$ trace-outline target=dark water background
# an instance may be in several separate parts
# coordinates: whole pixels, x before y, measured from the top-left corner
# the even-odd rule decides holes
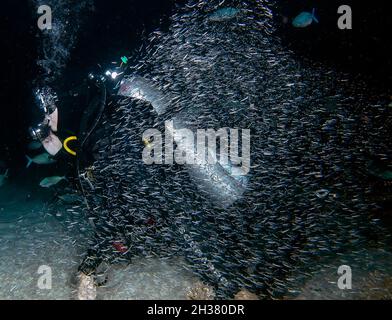
[[[378,0],[370,2],[331,0],[282,0],[270,2],[275,4],[274,14],[278,27],[278,34],[287,48],[293,50],[300,60],[318,62],[356,76],[360,74],[368,83],[369,91],[377,95],[381,93],[392,94],[390,90],[392,82],[391,69],[392,60],[391,55],[392,46],[389,33],[392,23],[387,10],[387,1]],[[26,145],[28,141],[28,129],[32,117],[31,92],[34,81],[37,77],[37,33],[35,9],[28,1],[22,0],[14,1],[8,0],[2,2],[0,25],[0,33],[2,57],[0,92],[1,105],[0,122],[0,160],[6,161],[8,167],[17,168],[25,164]],[[91,13],[83,20],[77,43],[71,54],[71,59],[63,75],[70,87],[77,86],[85,77],[88,72],[95,69],[99,63],[106,64],[138,47],[141,43],[144,36],[158,27],[165,28],[168,24],[168,18],[176,5],[185,2],[170,0],[120,0],[108,1],[96,0],[95,11]],[[314,7],[321,23],[302,30],[291,27],[291,21],[300,11],[311,11]],[[351,5],[353,12],[353,30],[342,31],[337,28],[337,8],[343,4]]]

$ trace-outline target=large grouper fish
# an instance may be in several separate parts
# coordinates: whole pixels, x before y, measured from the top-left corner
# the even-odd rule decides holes
[[[116,103],[105,109],[101,122],[86,145],[90,146],[94,159],[81,165],[86,171],[81,180],[96,233],[84,264],[104,260],[115,262],[122,259],[136,259],[140,256],[181,256],[185,258],[184,267],[191,268],[201,279],[214,288],[218,298],[230,298],[241,289],[246,289],[262,298],[280,297],[291,292],[298,292],[302,282],[323,266],[323,262],[338,254],[360,252],[367,244],[369,236],[382,242],[384,229],[370,214],[375,205],[367,196],[369,189],[364,172],[370,156],[385,153],[386,128],[380,118],[386,112],[376,97],[369,96],[359,80],[353,85],[349,78],[331,70],[296,60],[293,54],[284,49],[275,33],[271,8],[266,0],[226,1],[205,1],[193,0],[173,14],[169,30],[152,34],[143,54],[122,81]],[[173,121],[178,128],[205,129],[234,128],[250,130],[250,171],[240,179],[232,174],[229,166],[145,164],[141,159],[145,145],[142,141],[143,133],[152,127],[165,132],[165,121]],[[226,7],[233,8],[240,14],[223,19],[210,19],[218,9],[220,15],[234,10],[221,10]],[[113,254],[113,244],[119,242],[125,249]]]

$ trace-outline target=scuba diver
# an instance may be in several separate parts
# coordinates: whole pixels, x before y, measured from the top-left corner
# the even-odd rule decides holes
[[[180,208],[176,208],[175,203],[186,196],[188,200],[182,203],[188,213],[196,211],[193,207],[195,185],[200,187],[196,197],[201,204],[208,195],[215,197],[210,207],[229,205],[241,198],[246,187],[218,163],[211,166],[195,166],[187,172],[180,166],[165,168],[161,166],[146,166],[139,158],[146,143],[140,139],[144,129],[155,127],[156,123],[163,129],[162,122],[156,121],[158,117],[172,116],[170,106],[174,106],[171,100],[175,96],[167,94],[144,70],[132,65],[132,72],[127,72],[129,58],[123,56],[115,67],[108,70],[89,74],[83,84],[69,92],[60,89],[59,81],[70,54],[76,35],[77,28],[70,22],[71,15],[82,16],[83,11],[72,7],[67,10],[57,10],[57,33],[49,30],[42,34],[42,50],[40,63],[43,72],[34,91],[35,99],[35,119],[30,130],[31,137],[40,142],[51,156],[75,168],[78,184],[85,199],[87,216],[95,229],[95,235],[89,245],[89,249],[79,268],[81,278],[79,297],[94,295],[94,279],[101,261],[129,261],[137,255],[149,256],[151,251],[161,254],[184,251],[181,243],[192,244],[192,248],[187,251],[201,252],[196,241],[183,241],[189,234],[187,221],[183,221]],[[187,115],[175,118],[180,126],[185,124]],[[223,277],[216,271],[211,273],[217,282]],[[185,185],[190,190],[173,190],[178,185]],[[71,5],[67,2],[58,1],[66,8]],[[147,56],[152,50],[145,47]],[[121,171],[120,176],[111,171]],[[114,166],[112,161],[121,161]],[[181,141],[175,141],[176,145],[181,145]],[[209,261],[208,268],[214,269]],[[166,199],[162,199],[162,194],[166,194]]]
[[[127,68],[127,57],[122,57],[119,67],[107,71],[101,75],[89,74],[85,83],[78,90],[78,97],[87,95],[86,103],[80,116],[80,127],[77,133],[66,138],[70,131],[61,130],[66,124],[62,119],[63,108],[58,107],[61,103],[53,90],[48,87],[35,91],[42,120],[30,130],[32,137],[41,142],[50,155],[59,159],[76,159],[76,170],[80,188],[85,198],[89,217],[95,228],[95,236],[89,249],[79,268],[80,275],[79,298],[83,299],[94,297],[97,271],[102,262],[129,261],[136,255],[132,249],[132,234],[135,226],[139,225],[132,216],[126,216],[131,209],[118,214],[124,221],[124,225],[110,222],[112,217],[105,216],[104,212],[96,212],[96,200],[101,205],[99,198],[107,196],[101,191],[92,165],[99,155],[95,150],[101,141],[103,135],[107,135],[111,128],[101,135],[100,130],[104,129],[105,124],[113,112],[117,117],[121,108],[121,100],[127,100],[135,116],[133,125],[127,124],[137,131],[128,135],[128,144],[132,149],[128,157],[137,160],[148,142],[139,140],[142,135],[142,130],[148,127],[154,127],[158,116],[164,114],[168,106],[167,99],[151,82],[140,76],[135,75],[124,78]],[[161,189],[168,180],[167,174],[163,168],[147,166],[139,160],[139,166],[132,176],[134,186],[127,186],[127,193],[149,201],[149,207],[158,208],[155,213],[141,222],[140,236],[150,239],[159,235],[159,230],[165,229],[171,223],[170,214],[172,203],[164,205],[157,199],[141,194],[140,183],[144,183],[151,178],[156,179],[163,178],[152,183],[154,189]],[[210,165],[195,165],[189,172],[191,178],[210,192],[216,202],[223,206],[229,205],[241,197],[245,187],[218,164]],[[165,248],[156,250],[161,253],[173,247],[173,240],[171,236],[159,245],[151,243],[146,246]],[[123,208],[108,208],[108,204],[102,204],[111,215]],[[178,148],[188,148],[173,137]],[[112,148],[110,142],[104,141],[105,149]],[[182,126],[183,120],[177,117],[176,124]],[[116,105],[117,110],[111,110],[108,105]],[[104,254],[110,249],[114,254]],[[110,180],[113,175],[109,175],[104,178]],[[78,118],[74,112],[73,121]],[[122,195],[126,192],[117,191]],[[140,121],[145,126],[139,126]],[[212,178],[218,175],[220,179]],[[111,154],[107,149],[105,153]],[[142,249],[145,253],[148,249]],[[72,146],[68,143],[72,141]]]

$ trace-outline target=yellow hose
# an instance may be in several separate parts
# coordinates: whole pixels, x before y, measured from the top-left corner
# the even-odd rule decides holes
[[[75,136],[71,136],[64,140],[63,145],[64,149],[70,154],[74,156],[76,156],[76,152],[72,150],[68,147],[68,142],[77,140],[77,137]]]

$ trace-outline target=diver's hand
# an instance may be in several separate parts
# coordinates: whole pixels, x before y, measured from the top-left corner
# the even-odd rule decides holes
[[[81,300],[95,300],[97,295],[95,283],[93,276],[89,276],[81,272],[78,276],[79,280],[78,285],[78,299]]]
[[[49,136],[44,140],[43,139],[42,144],[47,152],[51,155],[54,156],[61,150],[63,146],[62,143],[56,135],[52,132],[51,132]]]

